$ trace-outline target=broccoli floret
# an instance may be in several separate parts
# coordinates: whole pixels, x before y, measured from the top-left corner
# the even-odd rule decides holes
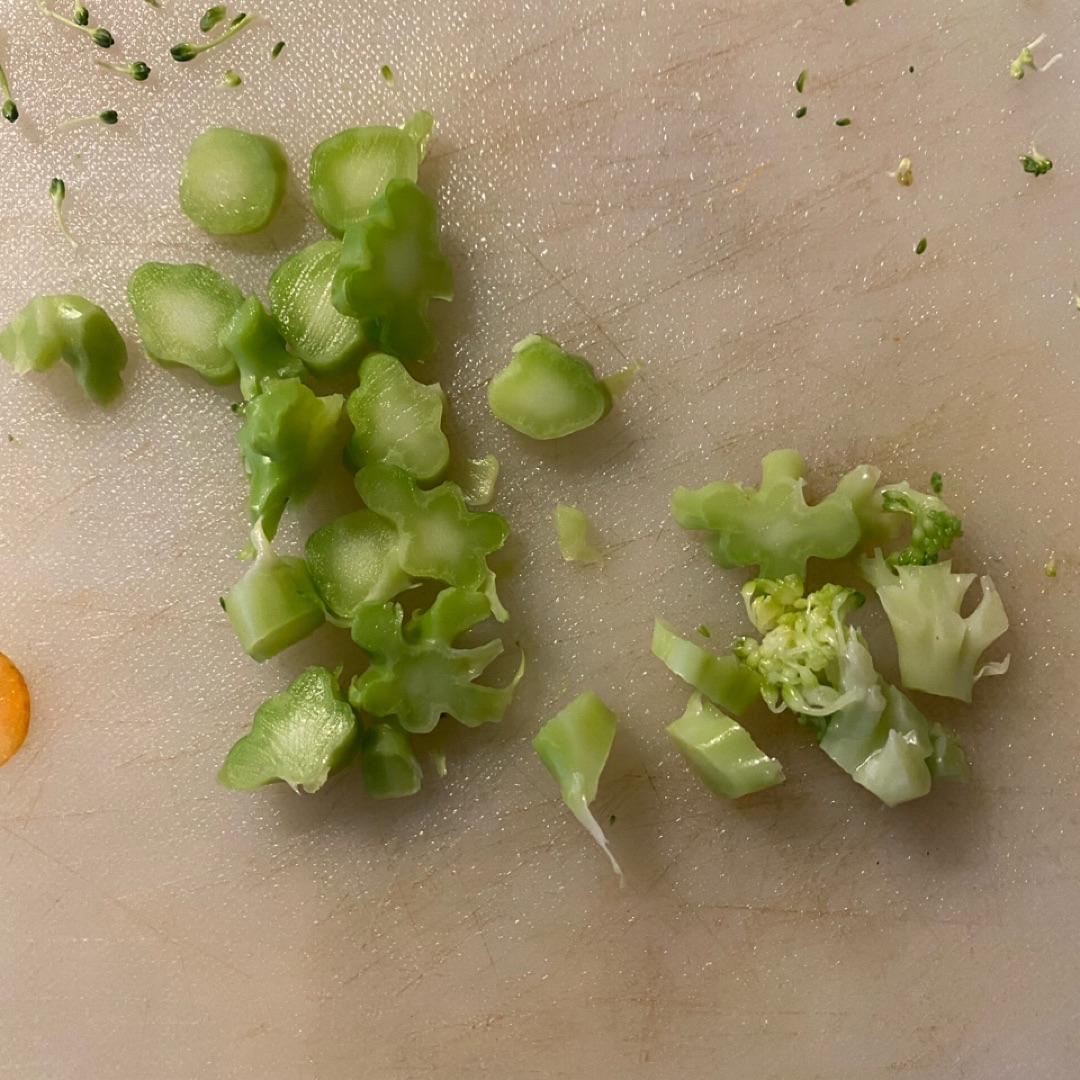
[[[862,574],[877,592],[893,630],[897,645],[903,687],[970,702],[974,682],[986,675],[1000,674],[1007,670],[1009,659],[977,666],[984,650],[1008,629],[1008,620],[1001,598],[989,577],[981,576],[982,597],[975,610],[965,617],[960,614],[964,598],[977,575],[952,573],[951,562],[891,566],[879,550],[873,559],[864,559],[861,564]]]
[[[886,512],[907,514],[913,519],[909,546],[886,557],[890,566],[931,564],[937,562],[940,552],[948,550],[954,540],[962,536],[961,520],[943,501],[938,494],[922,493],[905,482],[881,488],[882,507]]]

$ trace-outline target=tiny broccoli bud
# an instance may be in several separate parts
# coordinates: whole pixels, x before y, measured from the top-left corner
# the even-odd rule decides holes
[[[943,489],[943,479],[940,472],[935,471],[931,474],[930,481],[930,485],[932,490],[935,495],[940,495]]]
[[[254,16],[246,13],[241,13],[232,20],[226,30],[211,40],[198,45],[194,45],[188,42],[177,43],[170,50],[170,55],[176,62],[187,62],[193,60],[197,55],[223,43],[240,31],[254,20]]]
[[[89,14],[82,5],[77,5],[74,9],[75,18],[68,18],[51,9],[46,5],[45,0],[36,0],[38,9],[44,14],[56,20],[89,36],[92,41],[101,48],[110,48],[114,43],[114,38],[108,30],[100,27],[93,28],[88,25]],[[86,17],[81,22],[84,12]]]
[[[201,17],[199,23],[199,30],[204,34],[209,33],[212,29],[226,18],[227,13],[227,9],[225,5],[214,5],[207,9]]]
[[[114,110],[104,110],[98,114],[98,119],[103,123],[107,125],[115,125],[118,121],[118,113]]]
[[[0,65],[0,91],[3,95],[3,103],[0,107],[0,115],[10,123],[14,123],[18,118],[19,114],[16,104],[13,100],[8,80],[2,65]]]
[[[235,88],[242,84],[242,78],[235,70],[230,68],[225,71],[222,80],[222,85]]]
[[[66,194],[66,184],[61,178],[52,178],[49,189],[49,196],[53,204],[55,218],[61,234],[66,238],[73,248],[77,247],[77,243],[69,231],[64,220],[62,210]]]
[[[59,125],[57,130],[65,130],[81,125],[99,122],[107,126],[115,125],[118,121],[118,114],[115,110],[109,109],[97,113],[71,119]]]
[[[75,3],[73,10],[73,21],[80,26],[87,26],[89,23],[89,12],[87,8],[81,4]]]
[[[804,92],[805,83],[808,76],[808,71],[804,69],[799,74],[794,82],[794,86],[797,92],[801,94]]]
[[[913,182],[913,174],[911,158],[905,157],[900,161],[896,171],[889,174],[902,186],[910,186]]]
[[[387,85],[393,85],[394,81],[394,74],[392,68],[388,65],[383,64],[380,70],[381,77]]]
[[[1031,43],[1023,48],[1018,55],[1009,65],[1009,70],[1012,77],[1017,80],[1024,79],[1025,69],[1029,67],[1035,72],[1044,72],[1054,65],[1057,61],[1061,59],[1063,54],[1057,54],[1041,67],[1035,64],[1032,50],[1041,45],[1047,35],[1043,33]]]
[[[915,254],[920,255],[924,254],[927,248],[927,237],[922,237],[915,246]]]
[[[135,61],[130,66],[130,73],[132,78],[136,81],[144,81],[149,77],[150,69],[146,63],[141,61]]]
[[[271,51],[271,59],[276,59],[280,55],[286,44],[284,41],[278,41],[273,47]]]
[[[178,62],[185,62],[194,59],[198,53],[194,46],[188,43],[180,43],[170,48],[170,54],[173,59]]]
[[[835,125],[839,127],[844,127],[849,126],[852,122],[850,118],[840,118],[835,121]]]
[[[806,106],[801,106],[795,111],[794,116],[795,118],[800,119],[806,116],[808,111]]]
[[[1025,172],[1037,176],[1043,175],[1051,170],[1053,166],[1053,162],[1048,158],[1041,154],[1033,147],[1029,155],[1021,155],[1019,159]]]
[[[137,82],[148,80],[151,69],[144,61],[135,61],[125,65],[98,59],[94,63],[102,69],[126,76]]]

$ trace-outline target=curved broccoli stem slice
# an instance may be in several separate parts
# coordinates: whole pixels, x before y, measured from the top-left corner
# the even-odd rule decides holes
[[[255,560],[242,577],[220,602],[242,647],[254,659],[261,662],[308,636],[323,624],[325,615],[304,561],[298,558],[280,557],[275,554],[262,528],[261,521],[257,521],[251,532],[251,542],[256,555]]]
[[[410,796],[419,791],[422,784],[422,770],[408,734],[395,724],[388,722],[377,722],[368,727],[363,733],[360,746],[360,767],[365,788],[369,795],[378,799]]]
[[[450,458],[449,444],[441,426],[446,397],[438,384],[424,384],[412,378],[400,361],[386,354],[372,354],[364,359],[359,369],[359,384],[347,400],[347,413],[355,431],[345,450],[345,462],[355,472],[367,465],[383,463],[399,467],[416,479],[419,484],[428,485],[438,482],[446,472]]]
[[[922,493],[904,482],[881,489],[882,504],[885,512],[906,514],[912,518],[912,530],[908,547],[887,556],[886,561],[891,566],[936,564],[940,552],[948,550],[954,539],[962,536],[961,519],[947,507],[938,494]]]
[[[617,724],[616,716],[593,691],[587,691],[578,697],[542,726],[532,742],[534,750],[560,787],[563,800],[574,816],[606,854],[621,883],[625,883],[621,869],[602,830],[589,809],[589,805],[596,797],[600,775],[609,756]]]
[[[232,789],[248,791],[274,781],[284,781],[291,787],[313,793],[324,785],[329,775],[351,763],[357,749],[358,727],[352,708],[343,700],[336,675],[322,667],[310,667],[295,678],[283,692],[268,699],[256,711],[251,732],[240,739],[230,750],[218,775],[219,782]]]
[[[109,316],[103,309],[80,296],[63,294],[35,297],[12,317],[0,333],[0,353],[18,374],[47,370],[61,359],[70,366],[81,388],[97,404],[106,405],[118,396],[122,389],[121,372],[127,363],[127,350],[123,339]]]
[[[851,701],[853,693],[835,685],[835,671],[839,656],[845,645],[844,621],[848,613],[861,605],[865,600],[857,590],[830,584],[802,599],[794,600],[789,610],[775,617],[774,623],[759,641],[749,636],[736,639],[732,652],[760,679],[762,696],[771,710],[778,712],[786,708],[806,716],[827,716]]]
[[[404,623],[401,605],[393,603],[359,605],[352,623],[352,639],[369,655],[370,667],[352,681],[348,697],[354,707],[378,717],[394,717],[406,732],[430,732],[444,714],[451,716],[467,727],[501,720],[523,673],[524,661],[510,683],[500,688],[476,684],[476,680],[503,650],[503,642],[497,638],[475,648],[461,649],[452,646],[456,638],[491,615],[490,602],[481,593],[449,587],[441,592],[429,609]]]
[[[762,459],[762,482],[757,490],[729,481],[715,482],[695,491],[680,487],[672,495],[671,511],[677,522],[685,529],[705,529],[711,533],[707,547],[715,563],[726,568],[757,565],[761,577],[778,579],[792,573],[805,579],[807,562],[810,557],[833,559],[845,556],[859,543],[862,531],[850,497],[835,492],[814,506],[807,505],[803,492],[806,463],[795,450],[777,450]]]
[[[393,524],[368,509],[363,509],[330,522],[312,533],[305,544],[305,559],[314,584],[330,616],[349,625],[359,604],[385,602],[411,586],[413,580],[401,569],[398,553],[398,534]]]
[[[439,248],[436,207],[429,197],[411,180],[396,179],[389,182],[364,219],[345,232],[340,265],[333,278],[332,297],[336,309],[361,321],[369,344],[402,360],[423,361],[434,352],[435,338],[426,310],[431,299],[450,300],[453,295],[452,267]]]
[[[784,776],[779,762],[763,753],[743,727],[699,694],[694,694],[682,716],[665,729],[699,779],[716,794],[732,799],[763,790],[783,782]]]
[[[873,559],[861,560],[862,573],[877,592],[896,639],[903,687],[970,702],[974,682],[984,676],[1004,673],[1010,658],[978,667],[982,652],[1008,629],[1008,619],[1001,599],[989,576],[981,576],[982,599],[967,617],[960,615],[964,597],[977,575],[951,573],[951,562],[890,566],[879,550]]]
[[[504,544],[509,534],[509,526],[505,519],[491,511],[475,513],[468,510],[457,484],[445,482],[430,490],[422,490],[406,472],[391,465],[374,465],[362,469],[356,479],[357,490],[367,507],[394,524],[398,533],[400,566],[411,577],[435,579],[463,589],[482,590],[488,584],[491,573],[485,558]]]
[[[259,298],[254,295],[241,304],[219,336],[219,344],[232,355],[239,371],[241,392],[244,400],[251,400],[261,392],[269,380],[300,377],[305,371],[302,361],[288,352],[283,339]]]
[[[732,655],[717,656],[691,641],[681,637],[663,620],[657,619],[654,624],[651,650],[670,670],[695,689],[724,709],[740,716],[761,691],[761,685],[757,677]]]
[[[237,435],[250,481],[249,511],[252,522],[261,519],[267,536],[273,538],[286,504],[290,499],[304,497],[315,484],[323,463],[334,443],[343,403],[342,395],[318,397],[297,378],[270,381],[264,384],[264,390],[243,407],[244,423]]]

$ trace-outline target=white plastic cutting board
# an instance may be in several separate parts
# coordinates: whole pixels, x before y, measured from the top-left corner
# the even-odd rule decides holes
[[[260,2],[261,22],[227,48],[180,67],[164,53],[195,30],[202,3],[95,0],[91,13],[118,37],[110,56],[145,59],[155,70],[143,87],[93,69],[94,47],[41,17],[31,0],[1,0],[0,49],[24,116],[0,132],[0,319],[40,291],[81,291],[113,312],[133,349],[125,398],[106,412],[83,401],[66,370],[20,379],[0,368],[0,647],[22,666],[34,694],[35,722],[24,751],[0,772],[0,1074],[5,1080],[548,1077],[810,1080],[1054,1080],[1075,1076],[1080,1043],[1076,615],[1078,264],[1080,33],[1066,1],[838,0],[474,1]],[[375,805],[348,774],[312,798],[276,788],[245,797],[216,787],[215,770],[257,704],[307,663],[348,661],[347,641],[329,630],[262,668],[240,654],[216,601],[241,571],[245,491],[227,393],[159,369],[139,354],[122,288],[142,260],[207,261],[255,291],[286,252],[321,235],[305,200],[306,158],[316,141],[350,123],[399,122],[420,106],[439,120],[422,181],[438,197],[459,298],[438,312],[441,353],[433,368],[450,393],[460,454],[497,453],[504,465],[497,506],[515,525],[503,595],[530,667],[504,725],[447,736],[448,776],[408,802]],[[750,717],[751,728],[788,771],[784,786],[732,806],[695,784],[662,733],[687,696],[648,651],[654,615],[688,632],[704,621],[720,646],[742,627],[735,574],[717,570],[666,515],[671,488],[731,476],[752,482],[762,453],[788,444],[807,455],[817,495],[863,459],[918,483],[937,468],[966,523],[957,565],[993,574],[1013,618],[1009,677],[979,685],[971,709],[923,703],[966,737],[975,779],[891,812],[849,781],[785,718]],[[646,370],[613,415],[590,433],[552,445],[528,445],[485,415],[484,385],[522,335],[544,329],[609,373],[638,358]],[[211,241],[181,216],[174,190],[186,144],[207,125],[240,125],[279,137],[294,167],[282,218],[263,236]],[[623,718],[596,807],[627,873],[625,891],[566,811],[527,742],[539,724],[585,687],[595,688]],[[562,565],[549,518],[558,499],[589,510],[609,553],[600,569]],[[1064,59],[1047,74],[1010,80],[1007,63],[1043,29]],[[282,531],[285,550],[297,550],[311,521],[354,503],[342,479]],[[55,230],[46,190],[53,175],[66,179],[74,253]],[[55,133],[58,121],[111,106],[121,124]],[[1016,158],[1034,143],[1056,163],[1047,177],[1025,176]],[[910,155],[916,183],[905,190],[887,174]],[[245,79],[238,90],[218,85],[229,65]]]

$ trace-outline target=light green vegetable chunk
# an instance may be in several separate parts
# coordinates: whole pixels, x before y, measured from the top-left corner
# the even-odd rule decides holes
[[[868,501],[874,489],[864,466],[854,471],[856,478],[842,480],[837,490],[814,506],[807,505],[803,492],[806,463],[795,450],[779,450],[766,455],[762,462],[762,483],[757,490],[729,481],[715,482],[695,491],[679,487],[672,496],[672,515],[683,528],[710,530],[708,549],[715,563],[726,568],[758,565],[760,577],[778,579],[792,573],[804,579],[809,557],[839,559],[853,550],[862,538],[862,525],[852,500],[853,487]]]
[[[352,709],[344,700],[335,675],[323,667],[310,667],[297,676],[283,692],[268,699],[256,711],[251,732],[239,740],[230,750],[218,775],[219,782],[229,788],[246,792],[275,781],[284,781],[291,787],[313,793],[322,787],[330,775],[352,762],[358,746],[358,724]]]
[[[166,366],[188,366],[212,384],[225,384],[236,380],[238,373],[234,357],[220,342],[220,337],[245,298],[236,286],[207,265],[146,263],[135,270],[128,281],[127,292],[144,349],[151,358]]]
[[[445,396],[439,384],[426,385],[412,378],[401,363],[392,356],[376,353],[364,358],[359,371],[359,385],[348,397],[347,410],[354,432],[345,452],[346,464],[355,471],[372,464],[388,464],[402,469],[424,486],[435,483],[443,477],[449,464],[450,454],[449,444],[441,426]]]
[[[468,506],[486,506],[493,500],[500,471],[500,462],[494,455],[489,454],[479,459],[468,459],[465,463],[465,472],[462,482],[463,498]]]
[[[430,114],[422,111],[417,113],[400,128],[385,126],[354,127],[342,131],[317,145],[310,159],[309,179],[312,201],[316,214],[331,232],[340,236],[351,226],[363,220],[374,202],[390,181],[398,178],[416,182],[419,163],[423,160],[434,122]]]
[[[179,188],[180,205],[186,215],[198,226],[212,235],[238,235],[256,232],[266,227],[275,216],[284,197],[287,173],[287,160],[279,144],[268,137],[229,127],[213,127],[199,135],[190,147],[181,172]]]
[[[311,490],[337,437],[337,427],[343,405],[342,395],[317,396],[297,378],[269,381],[261,393],[242,407],[244,422],[237,435],[250,481],[249,511],[252,522],[261,519],[267,536],[273,538],[286,504],[291,499],[301,498]]]
[[[17,374],[47,370],[61,359],[69,365],[83,391],[97,404],[106,405],[117,397],[122,389],[121,372],[127,364],[126,344],[111,319],[103,309],[80,296],[63,294],[36,297],[12,317],[0,333],[0,352]]]
[[[567,353],[551,338],[541,335],[531,335],[515,344],[510,364],[491,380],[488,389],[489,407],[496,418],[521,433],[538,440],[547,440],[565,436],[591,426],[610,411],[612,400],[610,391],[596,376],[591,366],[584,358]]]
[[[279,331],[291,349],[314,374],[331,376],[356,363],[366,348],[362,327],[357,320],[341,314],[332,304],[332,281],[340,262],[342,246],[337,240],[324,240],[311,245],[294,254],[279,266],[270,277],[268,289],[271,314]]]
[[[435,579],[463,589],[484,590],[491,574],[486,562],[486,556],[502,547],[509,535],[509,526],[505,519],[491,511],[475,513],[468,510],[456,484],[445,482],[430,490],[420,489],[412,478],[401,469],[388,465],[372,465],[361,470],[356,479],[357,490],[367,507],[395,525],[398,534],[400,566],[411,577]]]
[[[452,266],[440,251],[436,208],[428,196],[410,180],[391,180],[363,220],[351,226],[345,234],[340,265],[333,278],[332,301],[339,312],[360,320],[369,344],[404,361],[425,361],[434,351],[436,342],[426,309],[431,299],[451,300],[453,296]]]
[[[589,538],[591,523],[586,514],[578,508],[560,503],[555,508],[553,515],[559,548],[564,560],[588,563],[597,563],[601,561],[601,555],[592,545]]]
[[[503,642],[495,638],[478,647],[463,649],[452,646],[455,639],[491,615],[491,605],[484,595],[464,589],[443,589],[429,609],[404,623],[401,605],[394,603],[359,605],[352,624],[352,639],[366,652],[371,662],[369,668],[353,680],[348,697],[355,708],[379,717],[393,716],[407,732],[430,732],[444,714],[469,727],[501,720],[524,670],[524,659],[512,681],[501,689],[474,682],[503,650]]]
[[[744,728],[699,694],[694,694],[682,716],[665,729],[700,780],[717,794],[732,799],[763,790],[781,783],[784,779],[780,763],[762,752]]]
[[[250,400],[262,392],[267,381],[301,376],[304,371],[303,363],[287,351],[285,343],[258,297],[249,298],[238,308],[220,336],[219,342],[233,357],[239,371],[241,393],[245,400]]]
[[[732,655],[717,656],[692,641],[682,638],[663,620],[657,619],[654,625],[652,652],[675,674],[719,706],[737,716],[742,714],[761,692],[761,682],[750,669]]]
[[[983,652],[1008,629],[1008,618],[999,594],[989,576],[981,576],[982,599],[968,616],[960,615],[964,599],[977,575],[952,573],[951,562],[890,566],[879,550],[874,559],[864,559],[861,565],[863,574],[877,592],[896,639],[903,687],[971,702],[973,684],[984,676],[1002,674],[1008,669],[1009,659],[979,665]]]
[[[393,524],[369,510],[362,509],[328,523],[317,530],[307,539],[305,557],[313,582],[329,613],[334,618],[350,623],[360,603],[383,603],[411,586],[412,580],[401,568],[398,556],[398,532]]]
[[[251,531],[251,542],[256,554],[254,562],[222,600],[222,606],[244,651],[261,663],[311,634],[324,623],[324,612],[303,559],[276,556],[259,521]]]
[[[589,809],[589,805],[596,797],[600,775],[609,756],[617,724],[616,716],[593,691],[587,691],[575,699],[542,727],[532,741],[533,748],[560,787],[563,800],[575,817],[605,853],[622,884],[624,880],[621,869],[600,826]]]
[[[909,565],[924,565],[938,562],[940,551],[948,551],[954,539],[963,536],[961,519],[947,507],[939,495],[920,492],[904,482],[881,489],[882,507],[887,513],[908,515],[911,519],[911,534],[908,546],[887,556],[886,561],[890,566]]]
[[[374,723],[364,731],[361,742],[360,766],[365,788],[373,798],[392,798],[410,796],[419,791],[422,784],[422,770],[407,733],[394,723]]]

